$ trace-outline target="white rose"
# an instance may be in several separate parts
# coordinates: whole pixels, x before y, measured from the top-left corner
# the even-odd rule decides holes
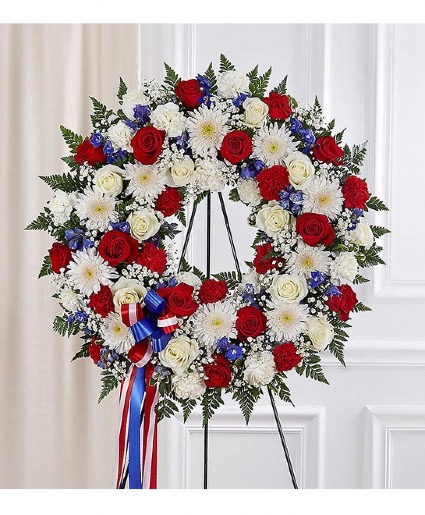
[[[275,201],[270,201],[267,206],[263,207],[257,214],[256,219],[256,226],[270,237],[272,237],[284,229],[290,222],[290,214],[285,210]]]
[[[62,191],[57,191],[52,199],[48,203],[47,205],[51,212],[53,216],[54,221],[57,225],[61,225],[69,220],[73,209],[77,201],[77,196],[73,193],[68,194]]]
[[[354,230],[350,234],[352,240],[359,245],[364,246],[367,250],[371,247],[374,242],[374,236],[370,227],[368,223],[364,222],[359,222]]]
[[[242,202],[251,206],[255,206],[259,204],[262,198],[256,180],[252,179],[248,179],[246,180],[242,180],[237,187],[238,194]]]
[[[157,233],[159,229],[161,224],[157,217],[153,211],[146,208],[133,212],[128,216],[127,221],[129,223],[130,227],[131,234],[140,242],[148,239],[153,236]]]
[[[299,151],[295,151],[287,156],[285,163],[288,170],[289,176],[289,180],[292,186],[298,189],[303,189],[310,183],[311,179],[314,175],[314,167],[310,159],[306,155]]]
[[[166,173],[167,182],[169,186],[176,186],[178,187],[185,186],[192,182],[194,175],[194,168],[195,166],[193,160],[188,156],[184,156],[184,158],[175,162],[171,167]]]
[[[268,351],[262,351],[252,355],[248,356],[245,362],[244,378],[247,383],[255,387],[264,386],[270,383],[273,379],[276,372],[274,359],[272,353]]]
[[[358,273],[358,264],[356,259],[354,253],[348,252],[343,252],[338,255],[331,265],[331,281],[337,284],[352,283],[354,279]]]
[[[113,125],[108,129],[107,134],[110,141],[112,142],[114,149],[120,148],[127,151],[131,152],[133,150],[131,145],[131,141],[133,134],[132,130],[124,122],[120,121],[117,124]]]
[[[180,112],[179,107],[173,103],[169,102],[159,106],[151,112],[151,121],[154,127],[158,129],[166,132],[169,137],[176,137],[181,135],[185,128],[185,120],[184,113]]]
[[[120,277],[120,278],[111,288],[112,293],[114,294],[113,301],[117,312],[120,313],[120,307],[124,304],[137,303],[142,302],[147,293],[146,289],[141,282],[135,279],[129,279],[124,277]]]
[[[244,119],[244,123],[249,126],[254,127],[258,127],[262,125],[269,111],[269,107],[260,98],[255,97],[245,99],[242,105],[245,110]]]
[[[93,178],[94,185],[93,189],[112,196],[117,196],[122,192],[123,188],[123,180],[122,178],[123,170],[118,167],[114,165],[108,164],[97,170]]]
[[[192,340],[185,336],[179,336],[171,339],[165,349],[159,353],[159,358],[162,364],[172,370],[177,375],[181,375],[187,370],[189,366],[199,354],[198,343],[194,340]]]
[[[324,350],[326,346],[330,344],[333,339],[334,335],[334,330],[332,326],[325,318],[312,316],[307,319],[306,323],[307,329],[307,333],[311,341],[314,348],[319,351]]]
[[[308,293],[308,289],[306,279],[302,276],[286,274],[281,275],[275,274],[273,278],[271,286],[269,287],[269,291],[273,300],[278,301],[283,301],[287,303],[297,303],[303,299]]]
[[[134,118],[134,108],[138,105],[146,106],[149,104],[149,100],[146,96],[142,91],[136,91],[138,90],[127,93],[122,97],[123,103],[121,108],[128,119],[133,120]]]
[[[229,71],[219,74],[217,81],[217,92],[219,96],[226,98],[235,98],[241,93],[247,93],[249,90],[249,80],[246,74],[241,72],[233,71]]]
[[[200,278],[191,272],[180,272],[176,277],[178,281],[178,282],[186,284],[195,288],[200,288],[203,282],[199,279]]]
[[[174,375],[171,380],[172,382],[172,387],[177,397],[184,399],[196,399],[202,396],[206,389],[204,381],[197,372],[193,372],[189,373],[185,373],[181,375]]]

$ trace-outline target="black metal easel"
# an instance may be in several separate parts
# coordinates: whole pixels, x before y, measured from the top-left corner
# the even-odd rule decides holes
[[[283,430],[272,391],[267,387],[274,416],[288,467],[292,483],[294,489],[298,489],[298,485],[290,457]],[[211,275],[211,191],[206,196],[207,201],[206,232],[206,273],[208,279]],[[241,279],[242,275],[237,254],[223,197],[221,192],[218,193],[220,204],[236,269],[239,279]],[[208,421],[204,427],[204,460],[203,481],[204,489],[208,489],[208,464],[209,436]],[[178,268],[180,272],[187,249],[197,209],[198,203],[194,205],[189,221]]]

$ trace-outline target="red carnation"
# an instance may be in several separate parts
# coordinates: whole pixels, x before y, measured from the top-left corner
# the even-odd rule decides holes
[[[192,110],[199,106],[199,101],[203,95],[198,81],[194,79],[184,81],[184,80],[179,81],[175,88],[175,93],[176,95],[187,109]]]
[[[346,178],[343,185],[342,190],[343,195],[345,200],[345,207],[352,209],[352,208],[365,209],[367,200],[368,200],[370,195],[366,182],[360,178],[353,175]]]
[[[233,164],[237,164],[250,155],[253,147],[251,138],[244,131],[238,130],[229,133],[224,137],[221,145],[220,152],[221,156]]]
[[[155,272],[161,275],[164,273],[166,267],[167,261],[166,254],[165,250],[158,248],[151,242],[146,242],[141,252],[138,253],[136,257],[136,263],[147,268],[153,272]]]
[[[99,245],[98,250],[103,259],[108,262],[110,266],[115,266],[122,262],[132,263],[135,261],[138,249],[138,241],[129,234],[118,230],[113,230],[104,234],[101,239]]]
[[[61,268],[66,268],[71,260],[71,251],[68,245],[63,244],[58,242],[54,242],[52,247],[49,251],[50,258],[53,272],[59,274]]]
[[[292,342],[287,342],[289,343],[284,343],[274,348],[272,352],[274,357],[275,365],[278,372],[288,371],[297,366],[301,362],[302,358],[297,352],[296,348]]]
[[[203,303],[214,303],[224,299],[228,291],[228,288],[226,282],[222,280],[208,279],[202,285],[199,291],[199,297]]]
[[[289,185],[289,174],[287,169],[283,166],[279,165],[275,165],[267,169],[263,169],[256,177],[261,195],[264,199],[269,201],[274,200],[279,200],[279,192]]]
[[[74,157],[75,162],[82,166],[86,161],[91,166],[96,166],[96,165],[105,163],[107,157],[103,150],[101,146],[95,148],[87,138],[81,144],[77,146],[76,150],[76,154]]]
[[[235,326],[238,332],[238,336],[239,340],[245,340],[249,337],[255,338],[261,334],[266,328],[267,319],[263,312],[257,308],[252,306],[245,306],[237,311],[237,318]]]
[[[335,165],[341,165],[344,152],[336,143],[332,136],[327,136],[325,137],[321,137],[316,140],[316,144],[313,149],[313,154],[316,159],[323,162],[327,163],[331,163]]]
[[[288,118],[292,114],[292,110],[290,105],[288,96],[279,94],[275,92],[270,92],[269,96],[262,99],[269,107],[269,114],[270,118],[280,120],[284,120]]]
[[[145,165],[150,165],[155,163],[162,151],[165,133],[151,126],[140,128],[133,137],[131,141],[134,157],[141,163]]]
[[[337,313],[341,321],[347,321],[350,313],[357,303],[357,298],[356,294],[349,285],[342,285],[338,287],[340,295],[331,295],[326,302],[329,308]]]
[[[176,213],[180,209],[181,205],[181,199],[180,194],[178,189],[166,186],[165,190],[158,196],[155,202],[155,209],[159,211],[166,217],[171,216]]]
[[[316,246],[321,243],[326,246],[329,246],[334,241],[335,233],[328,219],[325,215],[312,213],[304,213],[297,218],[296,225],[297,232],[301,236],[305,243],[311,246]]]
[[[272,245],[269,241],[268,243],[263,244],[256,247],[256,255],[253,261],[253,264],[257,273],[264,274],[268,271],[278,268],[278,263],[285,261],[281,258],[266,258],[265,256],[272,251]]]
[[[114,310],[113,297],[111,290],[109,286],[103,285],[100,288],[99,292],[91,294],[89,300],[88,306],[97,314],[100,314],[104,318],[111,312]]]
[[[180,317],[184,317],[192,315],[200,305],[192,298],[194,288],[184,283],[181,283],[174,287],[161,288],[157,290],[158,295],[167,300],[167,309],[172,313]]]
[[[206,375],[209,379],[205,379],[205,385],[210,388],[225,388],[230,385],[231,377],[231,369],[229,361],[222,355],[218,354],[213,356],[214,360],[213,364],[204,364],[204,370]]]
[[[88,347],[88,351],[91,358],[96,365],[100,360],[102,346],[97,344],[96,341],[97,341],[95,337],[93,337]]]

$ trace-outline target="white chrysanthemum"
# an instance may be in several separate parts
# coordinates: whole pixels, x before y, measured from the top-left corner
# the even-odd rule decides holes
[[[304,191],[303,212],[308,212],[322,214],[327,216],[331,220],[335,219],[341,213],[343,201],[343,197],[339,181],[329,181],[324,177],[317,177],[312,180]]]
[[[76,212],[80,219],[87,220],[86,225],[89,230],[97,229],[102,231],[106,231],[110,222],[118,222],[118,215],[115,211],[115,207],[116,203],[114,197],[110,195],[106,195],[99,191],[95,191],[89,188],[87,188],[84,193],[79,195],[76,206]]]
[[[47,204],[53,216],[53,220],[55,224],[59,225],[63,224],[69,220],[73,209],[76,203],[77,198],[75,193],[68,193],[61,191],[57,191],[54,196]]]
[[[238,194],[242,202],[251,206],[256,206],[261,203],[262,198],[256,180],[252,179],[248,179],[246,180],[241,180],[237,187]]]
[[[308,246],[303,242],[299,242],[297,249],[289,257],[287,263],[288,271],[293,274],[303,275],[310,279],[311,272],[318,271],[324,273],[328,273],[331,260],[329,252],[319,249],[321,248]]]
[[[217,340],[224,337],[231,338],[236,338],[237,334],[235,329],[236,315],[235,309],[233,305],[226,301],[222,301],[214,303],[202,305],[195,314],[193,318],[194,328],[194,335],[197,340],[211,349],[215,344]]]
[[[354,252],[341,252],[335,259],[332,263],[330,267],[331,275],[331,280],[335,285],[343,284],[352,283],[354,279],[358,273],[359,267]]]
[[[169,137],[175,137],[180,136],[185,129],[186,120],[183,112],[180,111],[178,105],[171,102],[169,102],[163,105],[159,105],[151,114],[151,122],[155,128],[165,131]]]
[[[130,181],[125,193],[126,195],[133,196],[140,201],[148,201],[155,200],[165,188],[165,174],[151,165],[143,165],[138,163],[132,164],[124,164],[125,172],[125,179]]]
[[[290,132],[283,128],[279,128],[277,124],[270,125],[272,126],[262,128],[253,136],[253,150],[252,157],[259,159],[270,166],[284,163],[285,159],[288,155],[296,150],[296,145]]]
[[[90,248],[82,251],[76,251],[73,255],[73,260],[69,263],[67,273],[75,288],[88,297],[93,293],[97,293],[100,289],[101,285],[113,285],[111,280],[119,277],[116,271],[104,261],[94,248]]]
[[[171,380],[172,382],[172,387],[177,397],[183,399],[195,399],[201,397],[205,391],[206,387],[203,378],[196,372],[192,372],[190,373],[185,373],[181,375],[173,375]]]
[[[304,331],[306,327],[305,323],[308,315],[308,309],[306,305],[301,304],[279,302],[274,304],[274,308],[266,313],[270,336],[278,341],[291,341]]]
[[[105,344],[119,353],[124,354],[128,352],[131,347],[136,343],[129,327],[125,325],[118,313],[110,313],[104,320],[101,329],[101,334],[105,341]]]
[[[226,125],[229,117],[229,113],[224,113],[218,109],[209,109],[205,106],[201,106],[200,108],[190,113],[187,123],[187,127],[190,138],[190,145],[194,153],[202,157],[209,155],[216,156],[217,150],[220,146],[224,136],[228,133],[228,128]]]
[[[115,150],[116,149],[120,148],[129,152],[133,151],[132,150],[131,143],[133,132],[128,125],[121,121],[116,124],[110,126],[107,132],[107,135],[112,144]]]
[[[207,191],[222,191],[226,184],[226,180],[220,168],[222,166],[220,162],[214,159],[215,160],[207,160],[197,161],[195,170],[196,178],[196,183],[198,187],[202,190]]]

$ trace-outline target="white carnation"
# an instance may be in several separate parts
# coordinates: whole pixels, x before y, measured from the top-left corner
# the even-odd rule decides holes
[[[252,179],[246,179],[248,180],[243,180],[238,184],[237,189],[240,199],[242,202],[251,206],[255,206],[259,204],[262,198],[256,180]]]
[[[73,209],[77,202],[77,198],[75,193],[66,193],[62,191],[57,191],[54,196],[47,204],[53,216],[53,220],[56,225],[61,225],[69,220]]]
[[[112,144],[115,150],[116,149],[120,148],[129,152],[132,152],[131,141],[133,134],[132,130],[124,122],[120,121],[117,124],[113,125],[108,129],[107,133],[108,137]]]
[[[196,289],[201,287],[202,283],[198,276],[197,276],[191,272],[180,272],[176,277],[178,281],[178,282],[182,283],[187,284],[190,286],[192,286]]]
[[[181,375],[174,375],[172,378],[172,387],[177,397],[183,399],[196,399],[202,396],[206,389],[204,381],[197,372],[192,372],[190,373],[185,373]]]
[[[184,115],[176,104],[170,102],[158,106],[151,114],[151,122],[155,128],[165,131],[169,137],[175,137],[180,136],[185,129],[185,119]]]
[[[352,283],[354,279],[358,273],[358,264],[356,259],[354,253],[350,252],[343,252],[339,254],[331,264],[330,268],[331,274],[331,281],[337,285],[342,284]]]
[[[248,356],[245,361],[244,380],[249,384],[256,387],[264,386],[270,383],[273,379],[276,372],[274,359],[272,353],[268,351],[262,351]]]
[[[226,98],[235,98],[241,93],[247,93],[249,90],[249,79],[245,73],[234,71],[227,71],[218,75],[217,82],[217,92],[219,96]]]

